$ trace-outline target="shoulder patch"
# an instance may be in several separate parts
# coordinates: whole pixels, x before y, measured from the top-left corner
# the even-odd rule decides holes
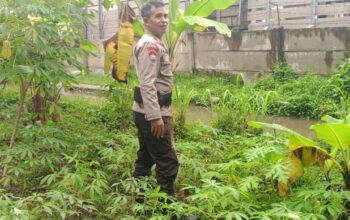
[[[159,48],[157,46],[153,44],[150,44],[146,46],[146,48],[148,52],[149,59],[153,62],[155,62],[157,60],[157,56],[159,52]]]

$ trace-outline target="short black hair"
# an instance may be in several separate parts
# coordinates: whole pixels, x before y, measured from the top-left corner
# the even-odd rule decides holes
[[[163,2],[159,1],[151,1],[147,3],[142,7],[141,11],[141,15],[143,19],[151,17],[150,16],[150,15],[152,7],[158,8],[159,7],[165,7],[165,4]]]

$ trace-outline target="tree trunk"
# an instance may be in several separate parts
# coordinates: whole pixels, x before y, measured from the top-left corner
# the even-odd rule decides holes
[[[32,99],[33,105],[33,112],[35,116],[34,120],[35,122],[40,121],[41,124],[45,123],[45,105],[46,103],[45,98],[40,95],[40,89],[37,89],[35,93],[35,94]]]
[[[9,147],[9,149],[12,149],[14,145],[17,134],[18,129],[19,125],[20,119],[24,111],[26,93],[28,89],[30,82],[27,84],[24,80],[21,84],[20,97],[20,101],[18,110],[11,137]],[[8,168],[7,164],[6,166],[5,164],[3,171],[3,176],[6,175]]]

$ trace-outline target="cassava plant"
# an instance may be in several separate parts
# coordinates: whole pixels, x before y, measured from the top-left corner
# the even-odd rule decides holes
[[[0,20],[2,21],[0,25],[0,42],[2,42],[2,56],[0,59],[1,79],[9,81],[19,85],[20,100],[17,117],[16,117],[12,136],[9,147],[12,148],[14,143],[21,116],[27,105],[27,100],[28,92],[31,91],[29,98],[33,100],[32,112],[39,115],[38,119],[44,122],[46,113],[50,113],[54,115],[53,120],[57,120],[59,111],[56,104],[59,98],[59,92],[58,85],[65,86],[70,84],[74,79],[67,70],[67,65],[83,70],[84,66],[78,59],[88,55],[97,47],[84,38],[83,24],[87,24],[92,19],[93,15],[83,9],[91,2],[87,0],[64,0],[54,1],[50,0],[46,1],[34,0],[25,1],[15,0],[4,0],[0,2]]]

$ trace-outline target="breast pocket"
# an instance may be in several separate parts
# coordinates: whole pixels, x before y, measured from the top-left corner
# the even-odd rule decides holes
[[[171,77],[173,76],[172,69],[172,65],[170,61],[169,55],[168,54],[164,54],[161,58],[161,62],[160,71],[161,75]]]

